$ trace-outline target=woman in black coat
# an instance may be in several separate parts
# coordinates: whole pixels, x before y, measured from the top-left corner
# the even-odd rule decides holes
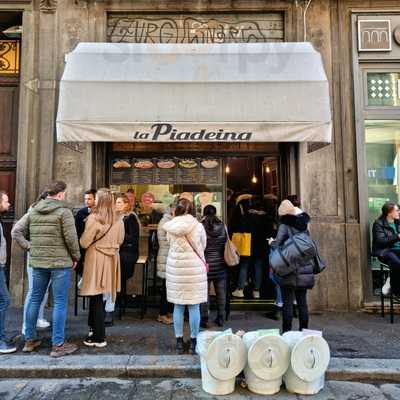
[[[313,288],[315,282],[314,275],[314,264],[312,260],[304,263],[299,262],[294,268],[290,268],[292,272],[284,275],[280,275],[283,301],[282,318],[282,333],[292,330],[293,308],[294,298],[297,302],[299,315],[299,330],[307,329],[309,318],[307,300],[307,290]],[[284,244],[286,240],[290,237],[290,231],[294,234],[300,232],[307,231],[310,219],[309,215],[293,205],[289,200],[283,200],[278,210],[280,218],[280,223],[276,239],[271,243],[271,247],[274,249]]]
[[[116,199],[116,209],[120,214],[124,222],[125,234],[124,241],[120,248],[121,278],[121,292],[122,294],[126,293],[127,280],[131,278],[134,274],[135,265],[139,256],[139,247],[140,227],[137,215],[131,210],[131,205],[128,197],[124,194],[120,194]]]
[[[400,231],[399,208],[394,202],[387,202],[383,205],[381,216],[374,222],[372,232],[373,239],[372,246],[372,255],[378,257],[379,260],[387,264],[391,267],[391,282],[387,281],[382,289],[385,295],[388,294],[389,290],[392,290],[395,295],[400,295]]]
[[[204,217],[202,223],[205,229],[207,237],[207,243],[205,251],[205,257],[206,261],[209,265],[208,280],[209,284],[213,282],[217,300],[217,316],[215,323],[219,326],[223,326],[226,301],[227,266],[224,260],[224,252],[227,236],[225,224],[216,216],[217,210],[213,205],[207,205],[204,209],[203,213]],[[201,304],[201,317],[202,327],[207,327],[208,323],[209,302]]]

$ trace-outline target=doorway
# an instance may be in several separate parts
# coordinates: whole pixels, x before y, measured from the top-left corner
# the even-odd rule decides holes
[[[242,308],[248,306],[252,309],[259,307],[264,309],[274,305],[276,298],[276,287],[269,277],[268,254],[268,247],[267,239],[275,236],[278,224],[277,213],[277,207],[282,196],[281,191],[280,154],[266,156],[261,155],[249,156],[240,156],[227,158],[225,162],[226,186],[226,221],[231,237],[238,232],[250,232],[251,250],[250,255],[241,257],[240,266],[229,268],[229,286],[231,295],[231,306]]]
[[[22,13],[18,12],[0,12],[0,189],[5,191],[8,194],[11,206],[8,212],[2,216],[6,239],[8,247],[7,254],[11,255],[11,238],[10,233],[15,216],[14,208],[17,159],[18,114],[19,91],[20,79],[20,57],[22,26]],[[6,263],[9,265],[9,258]]]

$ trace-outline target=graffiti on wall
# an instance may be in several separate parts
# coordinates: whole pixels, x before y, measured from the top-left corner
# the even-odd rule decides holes
[[[131,43],[239,43],[262,42],[280,42],[284,40],[283,14],[279,13],[256,15],[235,15],[199,16],[195,17],[188,15],[149,17],[139,15],[123,14],[111,14],[108,19],[108,41],[116,43],[126,42]]]

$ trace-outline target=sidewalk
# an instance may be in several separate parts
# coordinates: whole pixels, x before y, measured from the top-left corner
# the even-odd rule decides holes
[[[68,321],[67,338],[81,347],[76,354],[59,359],[53,359],[48,356],[50,349],[50,329],[45,330],[40,333],[44,341],[43,346],[33,354],[27,354],[20,352],[24,341],[18,340],[18,353],[0,356],[0,378],[39,378],[43,379],[74,378],[200,378],[200,366],[198,356],[175,356],[174,351],[174,338],[172,326],[165,326],[156,321],[156,310],[150,309],[144,320],[140,319],[137,311],[129,309],[121,322],[117,319],[114,326],[107,329],[107,340],[109,344],[105,349],[86,348],[81,342],[87,333],[86,319],[87,311],[80,310],[80,314],[77,318],[71,314]],[[330,345],[332,358],[327,373],[327,379],[343,381],[400,382],[400,349],[398,345],[400,337],[400,317],[397,323],[391,325],[388,320],[376,315],[357,313],[340,314],[336,313],[325,313],[321,315],[311,315],[310,329],[322,329],[325,337]],[[274,321],[265,317],[263,313],[234,311],[226,326],[234,331],[241,329],[246,331],[280,327],[280,321]],[[21,310],[14,309],[9,313],[8,326],[15,334],[21,323]]]
[[[322,330],[324,336],[330,345],[332,357],[387,359],[400,359],[400,316],[395,316],[395,323],[390,325],[388,316],[384,319],[378,314],[326,312],[320,315],[312,314],[310,318],[310,329]],[[80,308],[78,317],[74,317],[71,310],[68,320],[66,334],[67,340],[74,342],[80,346],[80,354],[137,355],[175,355],[174,348],[175,341],[172,326],[166,326],[156,321],[157,313],[155,309],[149,309],[144,319],[140,319],[138,311],[134,309],[128,309],[121,322],[117,317],[112,327],[106,329],[108,346],[103,349],[94,349],[85,347],[82,343],[87,334],[87,312]],[[226,323],[224,329],[232,328],[234,332],[240,329],[247,331],[259,329],[280,328],[282,321],[276,321],[266,318],[263,312],[232,311],[231,320]],[[12,309],[8,312],[7,321],[7,331],[14,334],[20,331],[22,313],[22,309]],[[44,340],[44,344],[37,354],[48,355],[50,348],[50,341],[51,329],[40,331],[40,335]],[[51,319],[50,310],[46,310],[46,318]],[[209,329],[218,329],[212,322]],[[14,356],[21,356],[23,352],[17,352]],[[294,328],[297,328],[297,320],[294,320]],[[17,345],[22,349],[22,340]],[[212,312],[210,322],[213,318],[214,312]]]

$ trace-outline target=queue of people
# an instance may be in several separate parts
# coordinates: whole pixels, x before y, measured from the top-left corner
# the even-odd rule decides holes
[[[25,338],[24,352],[32,352],[41,345],[35,328],[43,326],[43,310],[50,287],[53,295],[52,336],[52,357],[59,357],[76,352],[77,346],[65,340],[65,323],[67,318],[68,296],[73,269],[81,276],[80,294],[89,298],[88,335],[82,342],[86,347],[107,347],[106,329],[108,313],[112,315],[116,301],[125,301],[127,281],[133,276],[139,253],[140,221],[134,211],[135,197],[133,191],[115,196],[109,189],[89,190],[84,194],[85,207],[79,210],[74,218],[71,210],[65,202],[66,183],[56,180],[50,184],[28,211],[15,225],[11,236],[28,253],[28,272],[29,288],[24,309],[24,321],[22,331]],[[212,283],[216,296],[217,310],[214,323],[221,328],[225,322],[226,305],[230,295],[229,268],[225,260],[226,245],[234,232],[249,232],[251,238],[250,253],[240,257],[238,285],[232,296],[244,297],[243,291],[251,276],[253,297],[259,299],[262,282],[271,277],[276,291],[277,305],[282,305],[284,332],[292,329],[293,304],[296,299],[299,310],[300,330],[308,327],[307,291],[314,286],[314,273],[312,263],[296,265],[290,273],[280,276],[269,268],[268,257],[269,251],[282,245],[288,239],[290,228],[297,232],[308,231],[309,216],[299,208],[299,204],[284,200],[278,210],[280,219],[276,239],[272,239],[275,233],[274,221],[259,199],[247,195],[238,198],[229,227],[218,217],[216,207],[210,204],[205,207],[200,221],[195,216],[192,202],[185,198],[178,198],[166,209],[158,227],[157,276],[161,279],[160,308],[157,320],[165,324],[173,324],[176,340],[176,352],[181,355],[185,350],[183,331],[185,309],[188,308],[190,332],[189,352],[195,354],[197,336],[201,328],[209,328],[209,290]],[[4,334],[4,319],[9,297],[2,281],[3,266],[0,270],[0,353],[16,350],[6,342]],[[5,264],[4,250],[5,238],[0,230],[0,266]],[[7,209],[8,197],[1,192],[0,212]],[[389,227],[392,221],[386,220]]]

